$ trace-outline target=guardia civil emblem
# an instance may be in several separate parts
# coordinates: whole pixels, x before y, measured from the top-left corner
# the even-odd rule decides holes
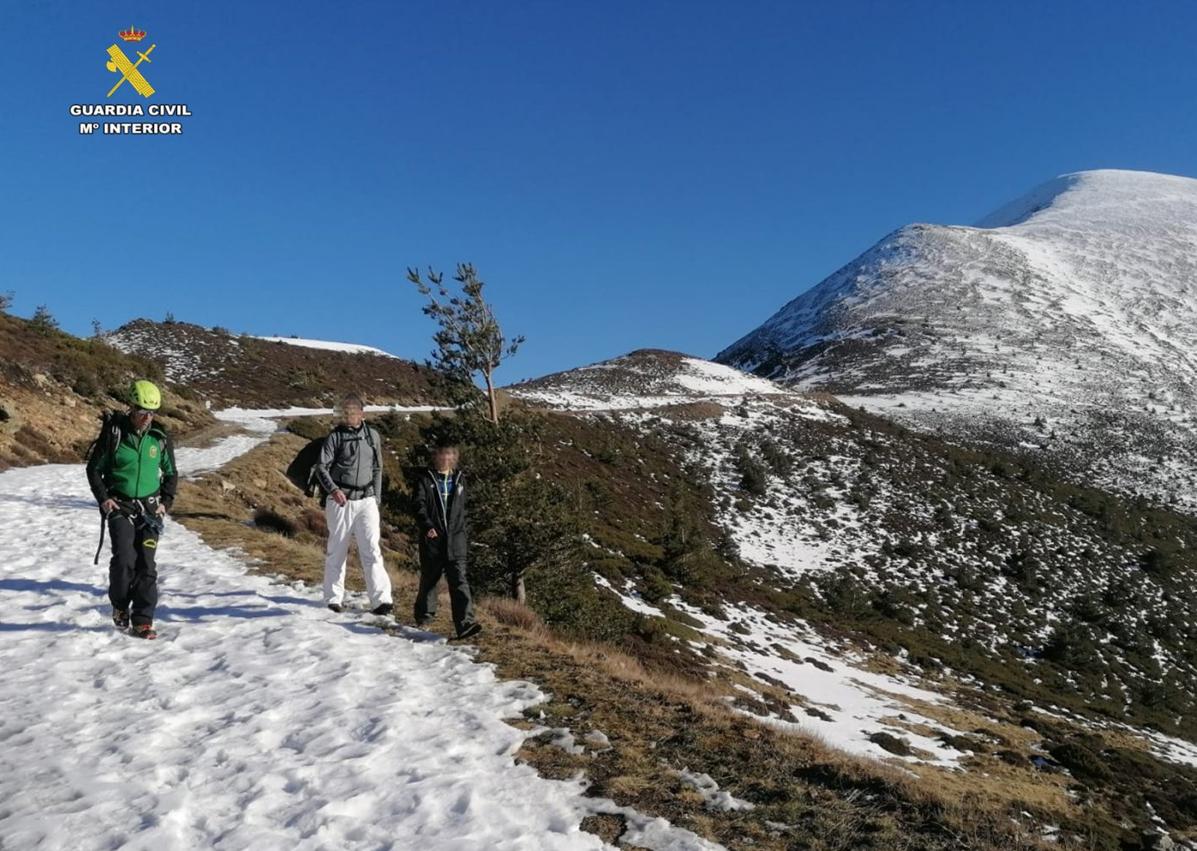
[[[134,62],[114,43],[107,49],[110,59],[105,65],[110,72],[121,74],[121,78],[110,90],[107,96],[111,97],[127,80],[138,93],[147,98],[156,92],[138,68],[143,62],[150,63],[149,57],[157,45],[152,43],[146,52],[135,51],[140,58]],[[146,37],[146,31],[131,27],[118,33],[119,37],[126,42],[139,42]]]

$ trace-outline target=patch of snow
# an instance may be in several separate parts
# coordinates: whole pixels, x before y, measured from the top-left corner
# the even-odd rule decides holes
[[[553,734],[549,744],[562,750],[571,755],[581,755],[585,753],[585,747],[577,744],[574,736],[568,728],[557,728],[550,731]]]
[[[302,347],[354,354],[366,354],[398,359],[395,355],[378,348],[365,345],[341,342],[308,339],[295,337],[249,335],[261,340]]]
[[[598,730],[593,730],[584,735],[583,740],[590,745],[596,750],[605,750],[610,748],[611,744],[607,735]]]
[[[850,651],[831,652],[809,628],[800,636],[793,625],[778,624],[762,611],[745,607],[729,609],[730,619],[724,622],[674,596],[669,603],[702,623],[702,631],[719,639],[718,653],[750,674],[763,674],[782,683],[802,701],[791,709],[798,722],[773,719],[773,723],[816,735],[834,747],[853,754],[882,759],[953,766],[967,754],[936,739],[915,732],[906,725],[925,725],[933,729],[947,730],[943,724],[919,713],[920,704],[936,706],[948,703],[947,697],[893,676],[866,670]],[[883,732],[906,740],[922,754],[898,758],[869,739],[872,734]],[[907,720],[899,724],[899,714]]]
[[[726,812],[733,811],[750,811],[756,808],[751,802],[736,798],[726,791],[721,789],[717,783],[707,774],[690,772],[688,768],[677,772],[677,776],[685,784],[696,790],[701,796],[708,807]]]
[[[780,388],[772,382],[727,366],[708,361],[691,358],[684,358],[682,368],[674,380],[682,387],[701,396],[724,395],[769,394],[779,392]]]
[[[635,589],[634,583],[629,580],[625,583],[625,590],[621,592],[614,587],[610,582],[598,573],[594,573],[595,582],[598,586],[607,589],[620,598],[621,603],[627,608],[641,614],[658,617],[664,617],[664,613],[658,608],[645,601]]]

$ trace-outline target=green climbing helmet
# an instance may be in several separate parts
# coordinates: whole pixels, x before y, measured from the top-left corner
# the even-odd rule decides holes
[[[138,380],[132,383],[130,394],[130,401],[133,406],[143,410],[157,411],[161,405],[161,393],[157,386],[146,380]]]

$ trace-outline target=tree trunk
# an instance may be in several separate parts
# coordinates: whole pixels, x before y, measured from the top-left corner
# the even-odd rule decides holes
[[[485,371],[484,376],[487,388],[488,399],[490,419],[491,422],[497,424],[499,421],[499,416],[496,392],[493,383],[492,375],[490,371]]]
[[[523,573],[515,574],[511,577],[511,597],[521,604],[526,604],[526,592]]]

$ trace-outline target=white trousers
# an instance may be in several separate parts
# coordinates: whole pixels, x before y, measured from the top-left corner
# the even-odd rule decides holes
[[[380,549],[380,516],[377,502],[373,497],[351,500],[339,507],[330,497],[326,506],[326,517],[329,532],[326,553],[323,590],[325,604],[343,603],[346,572],[346,562],[351,540],[356,539],[358,550],[364,573],[371,609],[385,603],[392,603],[392,588]]]

